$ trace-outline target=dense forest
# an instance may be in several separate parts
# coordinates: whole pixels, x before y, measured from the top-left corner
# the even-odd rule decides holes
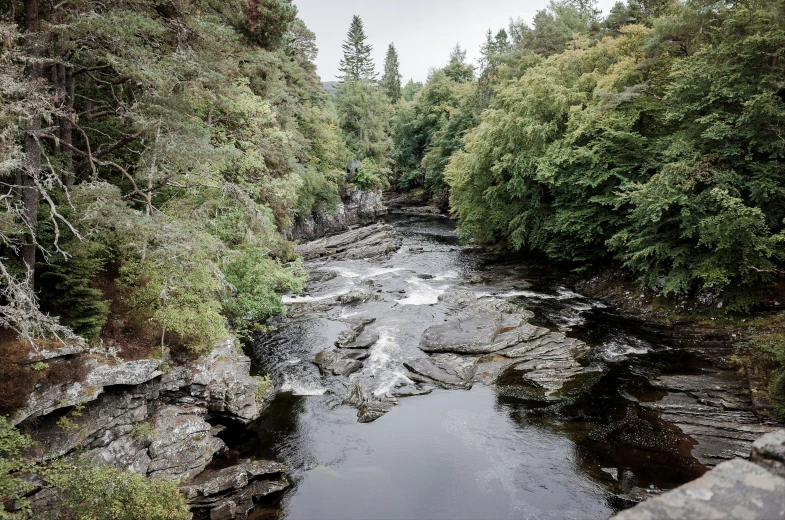
[[[359,15],[350,22],[336,95],[328,94],[315,71],[316,41],[291,0],[145,1],[71,1],[7,0],[0,21],[0,341],[2,392],[8,397],[0,406],[0,451],[7,454],[0,475],[23,468],[24,440],[1,417],[24,401],[31,387],[43,376],[18,363],[47,341],[83,339],[97,351],[108,349],[128,359],[208,352],[216,340],[234,333],[250,336],[284,311],[280,295],[301,291],[306,277],[285,229],[310,214],[331,212],[350,188],[422,190],[456,218],[462,237],[481,243],[500,243],[512,250],[537,252],[579,271],[611,267],[627,271],[646,291],[665,297],[695,297],[724,312],[746,312],[780,292],[785,274],[785,4],[780,0],[627,0],[603,17],[591,0],[554,0],[531,20],[511,20],[507,28],[489,30],[476,67],[458,44],[425,81],[402,84],[396,47],[390,43],[380,77]],[[785,349],[777,335],[757,343],[756,360],[766,367],[775,392],[785,396]],[[144,488],[145,497],[160,495],[161,516],[181,514],[184,507],[174,488]],[[15,496],[17,483],[0,483],[0,500]],[[144,485],[129,478],[117,487],[139,494]],[[85,508],[71,482],[69,506]],[[90,482],[121,477],[106,473]]]
[[[29,339],[48,334],[71,335],[110,342],[132,337],[142,349],[156,343],[202,351],[231,328],[242,329],[283,310],[278,294],[299,290],[303,279],[290,248],[279,233],[300,215],[337,203],[348,151],[338,128],[337,115],[321,85],[312,61],[316,53],[314,36],[296,16],[296,9],[289,1],[265,0],[256,2],[141,2],[71,2],[54,7],[41,1],[12,2],[3,23],[2,140],[3,209],[0,314],[4,325]]]
[[[644,286],[663,295],[709,295],[718,305],[746,311],[761,297],[760,288],[782,277],[785,260],[785,55],[785,13],[781,2],[646,1],[616,4],[604,20],[589,2],[554,2],[529,24],[517,20],[495,34],[488,32],[479,69],[474,71],[457,48],[446,67],[434,71],[412,100],[400,103],[392,122],[398,186],[423,186],[435,195],[448,188],[451,208],[464,235],[485,242],[505,241],[513,249],[539,250],[552,259],[574,262],[578,267],[615,263],[633,272]]]

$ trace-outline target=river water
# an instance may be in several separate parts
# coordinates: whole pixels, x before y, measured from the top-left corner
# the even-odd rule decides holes
[[[674,487],[701,475],[706,469],[690,455],[691,439],[639,404],[662,396],[646,383],[653,373],[683,373],[699,369],[702,361],[643,332],[598,302],[582,296],[560,284],[561,274],[554,270],[460,245],[450,220],[439,217],[397,214],[386,217],[404,238],[403,247],[386,260],[313,261],[308,267],[313,279],[304,295],[288,297],[294,315],[281,321],[275,330],[255,340],[251,353],[258,373],[271,375],[281,389],[265,416],[249,429],[229,432],[236,455],[280,459],[292,468],[290,489],[258,505],[251,518],[355,518],[359,519],[470,518],[605,518],[633,503],[629,497]],[[599,369],[589,389],[559,404],[531,402],[502,383],[489,387],[477,383],[470,391],[446,390],[417,385],[409,379],[403,361],[424,357],[418,346],[422,332],[451,315],[438,296],[455,288],[469,289],[484,298],[503,299],[534,312],[533,322],[578,338],[592,346],[590,362]],[[347,377],[323,376],[311,361],[316,353],[330,347],[351,318],[376,318],[367,329],[380,335],[362,369]],[[366,392],[399,399],[396,408],[371,424],[357,423],[357,410],[341,403],[356,383]],[[297,315],[297,303],[321,301],[359,289],[377,295],[372,301],[323,308]]]

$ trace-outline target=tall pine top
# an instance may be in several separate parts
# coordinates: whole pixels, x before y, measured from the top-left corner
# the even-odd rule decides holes
[[[364,31],[363,22],[359,16],[354,15],[345,41],[342,46],[345,57],[341,60],[339,70],[342,72],[341,81],[376,80],[375,66],[371,57],[372,46],[365,43],[367,37]]]

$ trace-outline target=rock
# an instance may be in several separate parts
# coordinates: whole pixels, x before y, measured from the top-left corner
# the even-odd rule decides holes
[[[785,478],[785,430],[779,430],[768,434],[755,441],[752,446],[752,452],[750,456],[750,460],[779,476]]]
[[[367,349],[376,343],[379,339],[379,335],[375,333],[367,331],[363,331],[354,341],[349,347],[352,348],[363,349]]]
[[[376,318],[354,318],[343,321],[348,325],[349,329],[340,332],[334,346],[341,348],[369,348],[379,337],[371,333],[365,334],[365,329],[366,325],[373,323]],[[359,346],[367,344],[367,346]],[[373,339],[374,335],[376,339]]]
[[[266,407],[274,392],[273,385],[267,385],[260,390],[261,379],[250,375],[251,360],[236,347],[235,340],[229,339],[216,344],[212,351],[183,367],[175,367],[162,378],[162,387],[173,399],[183,404],[197,404],[205,406],[209,411],[227,416],[239,422],[247,424],[259,417]]]
[[[223,441],[211,435],[211,425],[204,421],[205,409],[197,407],[183,407],[168,405],[158,410],[154,417],[156,436],[148,450],[151,460],[148,469],[149,476],[179,481],[191,478],[202,472],[212,459],[214,454],[225,447]]]
[[[33,363],[44,361],[61,357],[70,356],[84,352],[84,346],[76,341],[71,343],[63,344],[59,344],[50,348],[42,348],[38,351],[32,350],[28,355],[28,362],[32,364]]]
[[[471,389],[476,359],[464,357],[453,354],[439,354],[430,357],[404,362],[405,367],[415,373],[427,378],[424,382],[430,382],[442,387],[450,389]]]
[[[314,240],[329,234],[347,230],[351,226],[371,223],[388,212],[382,200],[381,190],[364,191],[353,187],[333,212],[327,213],[321,212],[309,215],[299,220],[291,227],[284,232],[288,240],[297,241]]]
[[[130,388],[115,387],[99,396],[95,401],[87,403],[77,415],[69,414],[68,418],[74,427],[64,428],[58,425],[60,414],[49,414],[20,424],[20,430],[30,435],[37,445],[32,455],[40,458],[47,459],[64,455],[80,446],[93,447],[104,447],[124,435],[130,433],[133,425],[147,419],[149,401],[158,397],[158,384],[156,380]]]
[[[146,448],[150,443],[141,443],[129,436],[123,436],[111,442],[105,447],[95,449],[87,452],[85,456],[99,463],[110,464],[116,468],[141,474],[146,474],[148,470],[151,459]]]
[[[373,293],[365,290],[357,289],[341,295],[337,297],[337,302],[344,305],[348,305],[360,303],[364,303],[375,299],[378,297]]]
[[[645,520],[686,518],[727,520],[734,519],[785,519],[785,479],[768,472],[758,465],[739,459],[735,459],[720,464],[701,478],[642,503],[613,517],[616,520]]]
[[[161,360],[145,360],[125,362],[110,364],[104,362],[100,363],[94,358],[88,358],[87,365],[90,371],[83,382],[77,381],[53,385],[49,384],[37,384],[29,398],[28,405],[24,408],[15,411],[11,416],[11,424],[16,425],[31,417],[39,417],[47,415],[59,409],[85,404],[98,398],[104,391],[105,387],[120,385],[133,386],[148,382],[163,374],[158,370]],[[65,346],[66,351],[70,352],[73,348]]]
[[[357,360],[346,357],[342,354],[335,351],[325,350],[317,354],[313,362],[318,365],[322,372],[328,372],[334,375],[348,375],[362,368],[363,363]]]
[[[356,384],[348,395],[344,398],[343,403],[351,406],[358,407],[362,405],[365,401],[365,397],[361,385]]]
[[[117,385],[139,385],[163,374],[164,373],[158,370],[161,364],[161,360],[139,360],[109,365],[100,365],[91,371],[88,375],[85,381],[85,385],[92,386],[103,387]]]
[[[478,302],[472,294],[443,294],[443,300],[460,306],[465,309],[456,317],[442,324],[435,325],[426,329],[421,338],[420,349],[426,352],[451,352],[465,354],[488,354],[524,342],[533,340],[547,333],[547,329],[534,326],[526,322],[531,315],[501,303]]]
[[[393,409],[394,403],[387,401],[380,401],[374,400],[372,401],[366,401],[361,404],[358,409],[358,422],[363,423],[367,423],[372,422],[384,415]]]
[[[366,359],[370,356],[370,352],[365,349],[344,349],[343,352],[343,356],[348,359],[356,360],[361,361]]]
[[[524,380],[535,385],[543,390],[545,399],[555,398],[557,393],[564,387],[565,383],[576,376],[598,371],[592,367],[584,367],[578,361],[590,351],[589,347],[585,343],[573,338],[564,338],[558,334],[553,334],[554,338],[545,341],[539,340],[537,347],[526,350],[523,356],[528,360],[514,366],[514,370],[521,373]]]
[[[744,378],[734,370],[706,369],[703,373],[691,375],[663,376],[650,381],[653,386],[667,393],[659,401],[641,402],[642,406],[660,413],[662,419],[672,423],[695,441],[691,454],[702,463],[709,466],[737,457],[747,457],[753,442],[760,436],[775,430],[774,426],[762,424],[752,408],[749,389]]]
[[[334,259],[353,259],[372,258],[382,256],[397,250],[402,246],[402,239],[397,233],[392,226],[383,224],[375,224],[304,244],[296,247],[296,251],[306,260],[322,257],[328,257]]]
[[[190,482],[180,488],[185,497],[190,500],[199,497],[210,497],[228,491],[236,491],[245,487],[251,482],[261,476],[278,474],[288,471],[288,467],[280,463],[272,461],[252,461],[217,470],[208,470],[200,474]]]
[[[209,517],[225,519],[246,518],[248,513],[253,507],[253,500],[287,488],[289,483],[284,480],[259,480],[260,477],[279,474],[289,469],[285,465],[271,461],[254,461],[241,463],[230,467],[217,470],[208,470],[180,488],[193,509],[203,514],[209,513]]]

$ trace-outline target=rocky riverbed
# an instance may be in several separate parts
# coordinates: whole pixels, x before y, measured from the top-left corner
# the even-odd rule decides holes
[[[459,244],[449,221],[428,211],[416,211],[404,202],[381,223],[302,244],[298,250],[307,260],[309,283],[305,294],[288,297],[289,315],[271,333],[256,340],[252,354],[259,373],[270,374],[280,387],[269,414],[245,431],[233,431],[234,448],[244,456],[277,456],[292,469],[293,486],[258,507],[269,517],[374,518],[471,517],[604,518],[639,501],[694,479],[721,461],[748,455],[753,440],[777,428],[756,415],[746,381],[728,363],[729,339],[687,328],[666,334],[638,320],[624,318],[602,303],[565,288],[556,269]]]

